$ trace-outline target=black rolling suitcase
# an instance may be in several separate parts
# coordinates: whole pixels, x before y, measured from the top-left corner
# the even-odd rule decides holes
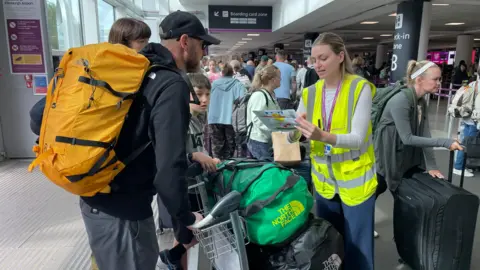
[[[467,147],[469,152],[468,157],[469,158],[465,158],[466,160],[466,168],[472,169],[475,170],[480,170],[480,134],[477,134],[477,136],[468,136],[464,138],[463,144]]]
[[[469,270],[470,268],[475,229],[479,204],[479,197],[463,189],[463,172],[459,187],[452,184],[453,154],[451,151],[448,181],[437,180],[425,173],[418,173],[409,178],[404,178],[401,184],[395,192],[394,213],[394,236],[398,252],[403,262],[415,270]]]

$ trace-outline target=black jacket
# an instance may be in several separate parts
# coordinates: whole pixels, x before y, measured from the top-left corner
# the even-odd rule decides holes
[[[157,192],[171,215],[186,226],[194,223],[195,217],[190,210],[185,173],[187,168],[186,147],[187,134],[190,118],[189,106],[190,96],[190,89],[187,83],[181,75],[173,71],[161,69],[154,74],[147,74],[145,85],[140,96],[134,102],[123,127],[115,150],[120,160],[126,159],[134,150],[151,141],[152,143],[144,152],[124,169],[113,181],[115,191],[109,194],[98,194],[92,197],[82,197],[85,203],[98,210],[119,218],[129,220],[142,220],[153,216],[151,206],[153,195]],[[176,65],[172,55],[166,48],[159,44],[150,43],[142,52],[153,64],[160,65],[176,69]],[[43,100],[33,107],[31,113],[31,126],[34,133],[38,134],[45,101]]]

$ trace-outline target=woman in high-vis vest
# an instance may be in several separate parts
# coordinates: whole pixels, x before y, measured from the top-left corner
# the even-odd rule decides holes
[[[322,33],[312,45],[312,56],[316,59],[314,67],[320,79],[316,84],[304,89],[298,110],[297,125],[298,131],[290,132],[290,141],[298,141],[302,135],[312,142],[310,151],[312,178],[316,193],[316,209],[317,215],[329,221],[344,235],[345,253],[344,270],[374,270],[374,223],[375,195],[377,184],[374,150],[372,142],[372,128],[370,119],[372,100],[375,91],[375,87],[365,79],[354,74],[349,56],[343,41],[338,35],[331,33]]]

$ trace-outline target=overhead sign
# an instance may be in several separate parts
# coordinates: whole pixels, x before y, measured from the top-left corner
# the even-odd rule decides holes
[[[252,32],[253,29],[256,32],[272,32],[272,7],[262,6],[233,6],[209,5],[209,28],[211,32]]]
[[[42,34],[42,24],[41,1],[35,0],[3,0],[3,4],[8,47],[10,67],[13,74],[17,74],[46,73],[45,59]]]
[[[396,31],[394,36],[393,53],[391,61],[391,68],[392,76],[391,80],[394,81],[402,80],[404,78],[408,63],[411,60],[417,60],[421,26],[423,9],[423,1],[412,1],[408,2],[403,2],[398,5],[395,26]]]
[[[303,58],[303,62],[305,62],[311,55],[311,51],[312,45],[315,40],[319,35],[318,33],[308,33],[304,34],[304,41]]]

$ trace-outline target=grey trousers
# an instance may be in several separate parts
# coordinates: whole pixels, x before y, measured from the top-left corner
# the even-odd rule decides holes
[[[159,248],[156,236],[156,231],[153,217],[139,221],[122,220],[99,211],[89,206],[80,198],[80,206],[90,245],[93,255],[100,270],[155,270],[157,261],[159,256]]]

